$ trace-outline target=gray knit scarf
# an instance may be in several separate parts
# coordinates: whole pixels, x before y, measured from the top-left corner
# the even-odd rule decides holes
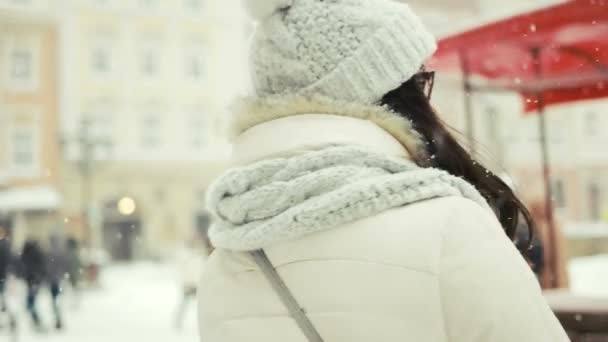
[[[420,168],[409,160],[391,157],[354,146],[336,146],[291,157],[260,161],[244,167],[232,169],[223,174],[209,189],[207,205],[215,220],[210,230],[211,241],[217,247],[239,251],[249,251],[259,249],[281,241],[294,239],[308,234],[325,230],[359,219],[375,215],[386,210],[415,202],[439,197],[460,196],[470,199],[489,209],[488,204],[475,188],[464,180],[434,168]]]

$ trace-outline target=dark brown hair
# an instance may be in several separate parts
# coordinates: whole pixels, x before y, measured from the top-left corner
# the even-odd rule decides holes
[[[422,167],[435,167],[446,171],[455,176],[460,177],[476,187],[481,194],[489,203],[509,238],[514,240],[521,215],[527,225],[529,241],[534,230],[534,223],[528,210],[504,181],[473,158],[456,139],[447,126],[439,117],[428,99],[420,82],[414,77],[388,93],[382,98],[381,104],[387,106],[393,111],[411,121],[415,130],[421,135],[427,147],[428,159],[414,161]]]

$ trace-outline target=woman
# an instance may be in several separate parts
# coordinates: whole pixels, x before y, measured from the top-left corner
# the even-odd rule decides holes
[[[199,291],[201,339],[206,342],[261,341],[441,341],[461,342],[565,341],[569,340],[544,300],[533,274],[512,242],[520,216],[531,223],[527,210],[508,187],[496,176],[475,161],[454,139],[436,115],[430,103],[433,74],[419,70],[436,48],[435,40],[406,5],[387,0],[282,0],[247,2],[259,22],[251,48],[252,74],[256,93],[235,116],[234,167],[219,178],[208,191],[208,206],[215,218],[209,234],[216,249],[207,263]]]

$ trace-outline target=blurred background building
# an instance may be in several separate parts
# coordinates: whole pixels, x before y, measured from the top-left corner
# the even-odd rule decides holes
[[[0,225],[8,228],[17,244],[22,243],[26,236],[40,236],[51,230],[58,229],[61,221],[59,213],[63,204],[61,193],[61,179],[58,172],[60,168],[61,158],[57,140],[59,126],[58,47],[58,36],[57,23],[51,16],[10,10],[1,10],[0,16]]]
[[[16,232],[19,224],[26,226],[23,235],[38,234],[43,235],[60,230],[83,241],[91,248],[106,250],[114,259],[127,260],[137,257],[159,257],[209,223],[203,209],[206,186],[223,165],[229,150],[224,138],[225,101],[242,86],[240,67],[209,67],[231,62],[243,56],[245,29],[244,21],[235,24],[235,11],[228,20],[207,0],[56,0],[1,0],[0,4],[2,85],[0,137],[10,140],[8,144],[0,144],[0,200],[12,201],[16,192],[44,202],[39,205],[33,202],[21,208],[7,207],[0,201],[1,218]]]
[[[568,241],[568,255],[574,257],[608,252],[608,153],[604,146],[608,146],[608,119],[608,100],[603,99],[556,106],[547,109],[546,117],[548,129],[549,151],[552,174],[553,202],[557,220]],[[471,96],[473,112],[473,134],[477,144],[478,155],[497,173],[506,176],[529,206],[535,206],[543,201],[542,169],[539,142],[538,116],[533,113],[525,114],[523,98],[517,93],[502,92],[498,93],[477,93]],[[421,14],[424,20],[438,36],[442,37],[513,15],[561,2],[553,0],[526,1],[518,0],[497,5],[496,1],[488,0],[444,1],[414,1],[408,1]],[[439,73],[436,83],[437,88],[434,98],[441,116],[460,132],[466,132],[463,81],[461,75]]]
[[[421,16],[424,22],[438,37],[442,37],[469,29],[484,23],[488,23],[497,19],[506,17],[558,3],[561,0],[537,0],[533,1],[521,0],[514,0],[503,4],[497,5],[496,0],[461,0],[457,1],[445,0],[398,0],[410,4],[417,14]]]

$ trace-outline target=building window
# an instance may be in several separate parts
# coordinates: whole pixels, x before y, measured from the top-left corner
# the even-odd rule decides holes
[[[33,61],[32,52],[25,49],[16,49],[11,53],[10,58],[11,61],[10,65],[10,75],[13,80],[28,80],[32,78]]]
[[[559,208],[564,208],[566,205],[566,197],[564,183],[562,180],[555,180],[553,184],[553,198],[555,206]]]
[[[141,127],[142,131],[141,140],[142,146],[145,148],[151,148],[158,147],[162,142],[162,128],[161,121],[159,116],[154,114],[143,115]]]
[[[195,149],[201,149],[205,147],[207,143],[206,125],[204,117],[200,114],[194,114],[189,121],[187,128],[189,132],[188,136],[190,146]]]
[[[12,153],[12,162],[16,169],[26,169],[34,167],[35,163],[35,149],[36,151],[34,130],[30,128],[25,128],[21,127],[14,130],[11,137]]]
[[[166,188],[160,187],[154,191],[154,196],[156,200],[158,205],[165,203],[168,196]]]
[[[148,51],[143,52],[141,56],[141,71],[143,75],[148,76],[153,76],[158,74],[159,70],[159,64],[160,66],[158,54],[153,51]]]
[[[186,9],[189,10],[193,10],[198,11],[196,10],[201,10],[203,5],[203,1],[201,0],[184,0],[184,4]]]
[[[547,116],[548,130],[547,132],[549,141],[556,143],[564,143],[567,136],[568,136],[562,121],[558,118]]]
[[[148,8],[156,7],[159,3],[159,0],[139,0],[139,3],[141,7]]]
[[[204,63],[203,58],[201,53],[192,53],[187,57],[186,62],[186,74],[190,79],[195,80],[199,80],[203,78],[204,74]]]
[[[100,144],[109,146],[113,144],[113,121],[111,116],[105,115],[101,115],[99,114],[94,116],[92,123],[92,138],[96,140]]]
[[[111,59],[110,52],[106,49],[98,47],[93,49],[91,56],[91,66],[94,71],[98,73],[106,73],[110,71],[111,67]]]
[[[594,221],[599,221],[601,218],[601,192],[599,184],[595,182],[591,182],[588,189],[589,197],[590,218]]]
[[[98,160],[104,160],[110,158],[114,145],[114,140],[113,121],[112,117],[106,114],[102,114],[96,110],[91,112],[95,114],[85,113],[81,115],[80,120],[79,135],[80,137],[76,148],[80,150],[80,157],[84,158],[83,153],[90,153],[86,157]]]
[[[599,123],[599,118],[596,112],[589,112],[585,114],[584,121],[584,125],[585,127],[584,132],[585,136],[590,137],[594,137],[598,135],[599,131],[599,129],[601,126]]]

